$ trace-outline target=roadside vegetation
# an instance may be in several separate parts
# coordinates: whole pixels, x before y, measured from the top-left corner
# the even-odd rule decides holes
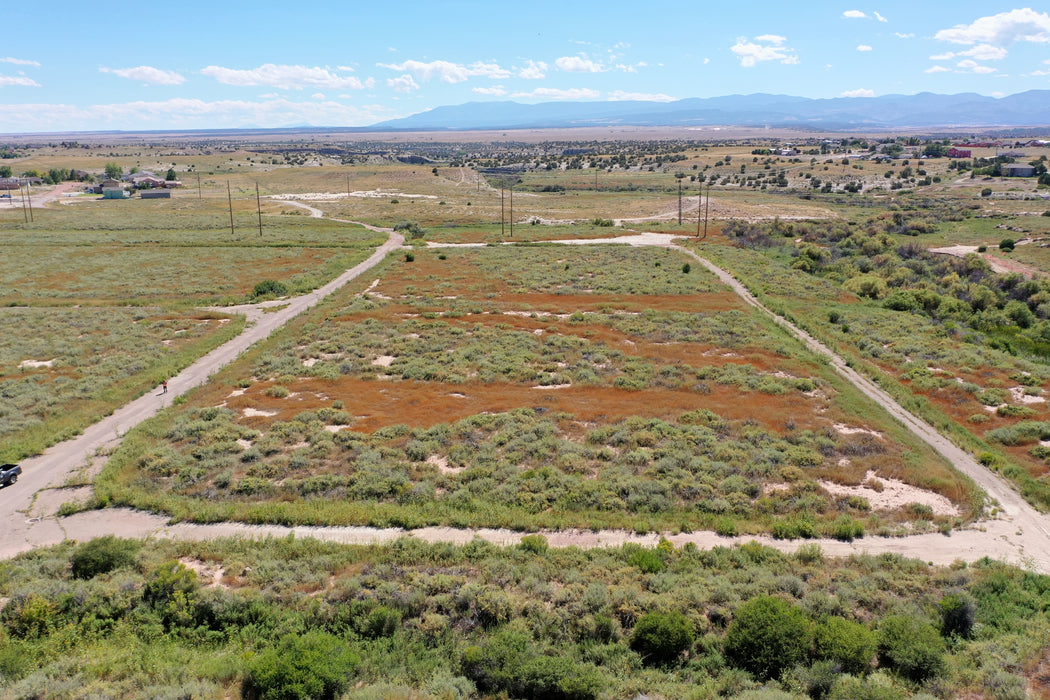
[[[403,539],[386,546],[342,546],[297,539],[149,544],[109,538],[39,550],[0,565],[0,679],[9,697],[243,698],[537,698],[728,697],[833,699],[962,697],[1025,698],[1027,685],[1046,674],[1043,641],[1050,632],[1046,608],[1050,579],[986,560],[940,568],[893,555],[827,560],[815,544],[788,555],[754,543],[705,551],[669,545],[588,550],[548,548],[542,536],[532,536],[507,549],[476,541],[461,547]]]
[[[917,236],[956,225],[962,216],[927,210],[870,215],[863,223],[807,222],[726,225],[722,232],[736,247],[710,247],[703,251],[735,273],[775,309],[797,321],[875,376],[891,378],[888,385],[907,407],[918,412],[976,454],[983,463],[1014,480],[1028,499],[1044,508],[1050,506],[1047,453],[1040,442],[1050,435],[1042,425],[1047,419],[1046,389],[1050,374],[1050,286],[1045,277],[993,271],[988,260],[977,252],[959,257],[926,252]]]

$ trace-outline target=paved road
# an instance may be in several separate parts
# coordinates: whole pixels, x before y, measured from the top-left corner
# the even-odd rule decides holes
[[[240,336],[207,356],[174,379],[168,394],[143,396],[86,431],[84,435],[23,463],[29,473],[16,487],[23,493],[0,505],[0,522],[8,522],[12,536],[0,546],[0,558],[69,538],[83,540],[111,533],[127,537],[168,537],[195,541],[225,536],[279,537],[291,534],[344,543],[387,542],[407,535],[430,541],[464,543],[478,537],[503,545],[517,543],[523,533],[505,530],[434,527],[405,530],[396,528],[255,526],[236,523],[170,525],[164,517],[125,509],[84,512],[64,519],[52,516],[65,491],[42,491],[49,486],[59,486],[71,469],[88,461],[96,449],[117,444],[119,434],[158,411],[180,392],[204,382],[216,369],[333,290],[372,267],[404,240],[392,233],[390,239],[373,256],[314,294],[293,301],[289,307],[270,315],[246,308],[257,324]],[[1024,501],[1006,482],[986,469],[862,375],[849,368],[838,355],[799,328],[769,311],[728,273],[692,251],[673,244],[674,235],[646,234],[613,239],[561,241],[579,245],[617,243],[674,247],[706,267],[750,305],[766,313],[814,351],[827,357],[834,368],[972,479],[1001,507],[998,516],[949,535],[927,534],[896,538],[869,537],[850,543],[828,540],[816,540],[830,556],[843,556],[854,553],[895,553],[945,565],[957,560],[972,561],[987,556],[1050,574],[1050,521]],[[544,531],[553,546],[612,547],[627,542],[655,546],[659,536],[616,531]],[[669,536],[676,546],[691,542],[702,548],[753,540],[790,552],[805,542],[746,537],[724,538],[708,531]],[[34,510],[29,495],[41,491],[41,501]],[[14,513],[8,502],[18,503],[18,513]],[[27,517],[39,511],[40,519]]]

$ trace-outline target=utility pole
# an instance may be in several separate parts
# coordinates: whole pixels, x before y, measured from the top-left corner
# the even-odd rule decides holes
[[[505,180],[501,180],[501,237],[505,235],[505,219],[504,200],[504,196]]]
[[[201,174],[197,173],[198,191],[198,199],[200,200],[202,199],[201,186],[201,180],[200,175]]]
[[[228,191],[228,197],[229,209],[230,221],[231,235],[234,235],[234,221],[232,205],[232,195],[229,181],[227,181]]]
[[[510,205],[510,212],[509,233],[510,237],[513,237],[513,187],[514,183],[512,182],[510,186],[510,195],[509,199]]]
[[[22,187],[20,180],[18,183],[20,195],[22,203],[24,219],[27,224],[29,221],[29,217],[28,212],[26,208],[26,201],[25,194]]]
[[[682,179],[678,177],[678,225],[681,226],[682,224]]]
[[[708,214],[709,210],[711,186],[709,182],[708,186],[708,190],[705,205],[704,224],[703,239],[706,239],[707,235]]]
[[[598,169],[596,165],[595,167],[595,191],[599,191],[598,176]]]
[[[28,201],[28,205],[29,221],[33,222],[34,220],[31,197],[31,185],[28,179],[26,185],[26,196]]]
[[[258,220],[258,224],[259,236],[262,237],[262,230],[261,207],[261,201],[259,191],[259,186],[256,182],[257,206]]]

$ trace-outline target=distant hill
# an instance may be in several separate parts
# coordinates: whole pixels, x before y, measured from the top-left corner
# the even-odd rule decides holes
[[[593,126],[683,126],[728,125],[810,128],[830,131],[855,129],[1032,127],[1050,125],[1050,90],[1033,90],[997,99],[972,93],[943,95],[925,92],[914,95],[817,99],[767,94],[738,95],[710,98],[692,98],[664,103],[633,101],[599,102],[552,102],[536,104],[522,104],[510,101],[470,103],[436,108],[404,118],[386,121],[370,126],[369,130],[463,130],[559,128]]]

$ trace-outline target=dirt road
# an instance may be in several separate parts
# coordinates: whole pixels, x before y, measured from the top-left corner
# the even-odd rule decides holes
[[[230,536],[257,538],[296,535],[343,543],[382,543],[407,535],[430,541],[465,543],[477,537],[503,545],[517,543],[523,533],[506,530],[433,527],[405,530],[396,528],[255,526],[236,523],[198,525],[189,523],[169,524],[165,517],[124,509],[91,511],[64,518],[54,516],[61,502],[75,498],[82,489],[56,489],[72,470],[89,462],[96,449],[115,446],[122,432],[159,410],[179,393],[206,380],[209,374],[331,291],[378,263],[387,253],[404,241],[392,233],[390,240],[370,258],[314,294],[292,301],[289,307],[275,313],[255,315],[256,323],[238,338],[205,357],[171,381],[168,395],[145,395],[88,430],[84,435],[23,463],[28,474],[17,484],[19,492],[3,493],[0,520],[8,525],[9,536],[0,546],[0,557],[9,557],[33,547],[56,543],[68,538],[82,540],[108,534],[130,537],[154,537],[196,540]],[[572,245],[620,244],[674,247],[702,264],[752,306],[763,311],[816,352],[826,356],[834,368],[977,483],[1000,506],[997,516],[950,535],[924,534],[898,538],[869,537],[849,543],[832,540],[815,540],[829,556],[844,556],[855,553],[894,553],[945,565],[956,560],[973,561],[987,556],[1050,574],[1050,520],[1027,504],[1010,486],[900,405],[872,382],[850,368],[826,346],[762,306],[746,288],[725,271],[692,251],[674,245],[674,235],[648,233],[620,238],[560,241]],[[660,535],[640,535],[624,531],[591,531],[570,530],[543,532],[553,546],[612,547],[627,542],[655,545]],[[762,537],[724,538],[708,531],[668,536],[677,546],[690,542],[704,548],[753,540],[791,552],[807,541],[785,541]]]
[[[88,536],[77,528],[76,523],[54,517],[57,508],[64,500],[60,494],[47,494],[46,490],[62,486],[79,471],[91,468],[97,453],[112,450],[126,432],[170,404],[178,396],[195,387],[203,384],[219,369],[293,318],[348,282],[372,268],[404,242],[404,237],[391,231],[361,224],[370,230],[386,232],[390,238],[369,258],[313,292],[287,301],[276,311],[261,314],[258,307],[235,307],[222,310],[233,313],[247,313],[249,321],[244,333],[209,353],[169,380],[167,393],[152,391],[127,404],[97,423],[89,427],[78,437],[51,447],[42,454],[21,462],[23,473],[17,484],[0,491],[0,521],[7,533],[0,545],[0,557],[6,558],[34,547],[58,542],[65,538],[84,539]],[[118,517],[110,520],[110,533],[125,536],[129,534]]]

